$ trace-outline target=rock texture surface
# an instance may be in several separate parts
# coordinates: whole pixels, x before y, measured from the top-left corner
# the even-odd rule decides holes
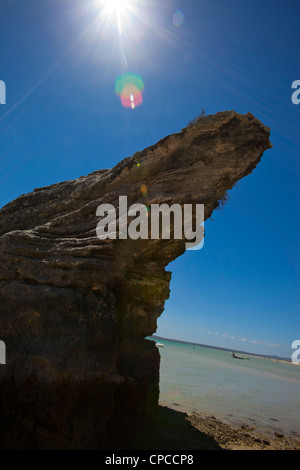
[[[156,144],[125,159],[110,170],[100,170],[84,177],[38,189],[7,204],[0,212],[0,339],[6,342],[7,364],[0,366],[0,444],[1,448],[58,449],[129,449],[147,417],[157,405],[159,392],[159,353],[154,343],[143,338],[156,332],[156,322],[169,295],[170,274],[164,267],[185,251],[185,240],[99,240],[96,235],[96,208],[104,202],[117,206],[119,196],[128,196],[128,205],[136,202],[149,205],[153,203],[205,204],[205,219],[209,218],[226,192],[240,179],[252,172],[266,149],[270,148],[269,130],[250,114],[242,115],[229,111],[200,119],[180,132],[167,137]],[[147,195],[141,194],[141,184],[147,185]]]

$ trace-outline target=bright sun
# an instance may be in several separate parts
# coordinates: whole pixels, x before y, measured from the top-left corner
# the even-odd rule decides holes
[[[129,13],[133,13],[134,8],[133,7],[134,0],[100,0],[100,4],[103,12],[105,16],[105,21],[109,23],[113,23],[115,21],[118,27],[119,34],[122,35],[122,25],[127,21]]]
[[[103,0],[102,4],[103,3],[105,11],[109,14],[113,14],[114,13],[118,16],[124,13],[126,9],[130,6],[131,0]]]

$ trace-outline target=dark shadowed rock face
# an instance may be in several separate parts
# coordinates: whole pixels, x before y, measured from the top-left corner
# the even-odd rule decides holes
[[[143,338],[156,332],[156,320],[163,310],[165,301],[168,297],[171,274],[165,270],[166,265],[185,251],[185,240],[99,240],[96,235],[96,208],[103,203],[110,203],[117,207],[119,196],[128,196],[128,205],[137,202],[149,205],[153,203],[205,204],[205,219],[209,218],[223,196],[239,179],[252,172],[266,149],[270,148],[269,130],[250,114],[240,115],[232,111],[205,117],[178,133],[168,136],[156,144],[122,161],[110,170],[101,170],[77,179],[34,190],[3,207],[0,214],[0,339],[6,342],[7,365],[0,365],[0,447],[5,448],[20,448],[47,449],[129,448],[148,415],[158,406],[159,354],[155,344]],[[141,183],[148,187],[146,196],[140,192]]]

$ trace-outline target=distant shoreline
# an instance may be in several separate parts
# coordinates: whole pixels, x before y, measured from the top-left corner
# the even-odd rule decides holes
[[[163,337],[157,335],[153,335],[149,338],[156,340],[165,340],[167,341],[180,343],[187,344],[194,346],[196,346],[213,349],[244,354],[248,356],[264,359],[270,360],[276,362],[286,363],[295,365],[299,366],[300,364],[297,364],[293,362],[287,358],[285,358],[274,356],[263,355],[252,353],[245,351],[232,349],[221,347],[216,346],[190,342],[181,340]]]

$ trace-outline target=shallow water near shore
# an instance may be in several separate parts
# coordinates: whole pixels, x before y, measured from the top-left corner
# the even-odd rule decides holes
[[[300,366],[288,363],[283,363],[249,355],[249,360],[232,359],[230,352],[216,349],[162,339],[155,340],[165,346],[159,348],[161,358],[160,373],[160,405],[169,407],[189,413],[195,411],[204,416],[214,416],[229,424],[248,425],[263,431],[278,432],[296,437],[300,437]]]

